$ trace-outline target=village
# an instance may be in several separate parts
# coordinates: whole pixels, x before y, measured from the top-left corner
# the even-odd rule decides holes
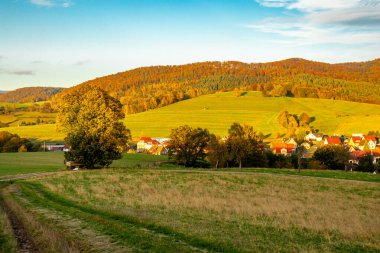
[[[365,135],[361,133],[355,133],[350,136],[338,135],[329,136],[322,133],[310,133],[305,136],[303,143],[299,144],[292,138],[278,140],[271,142],[269,146],[269,150],[275,154],[280,155],[289,156],[295,153],[298,148],[302,147],[302,158],[312,158],[316,150],[321,147],[325,145],[337,145],[343,146],[347,148],[350,154],[350,158],[349,163],[358,165],[359,159],[364,156],[369,154],[373,155],[373,163],[377,163],[378,160],[380,160],[380,145],[379,141],[375,136],[369,135]]]
[[[350,158],[349,163],[358,165],[360,157],[371,154],[373,157],[373,163],[377,163],[380,159],[380,142],[375,136],[369,135],[365,135],[361,133],[355,133],[350,136],[340,135],[342,136],[329,136],[322,133],[309,133],[304,137],[304,141],[300,144],[296,142],[294,138],[289,138],[277,139],[270,142],[265,142],[265,150],[276,155],[290,156],[302,148],[302,158],[311,159],[317,149],[325,145],[338,145],[346,147],[350,154]],[[153,155],[167,155],[170,142],[170,138],[153,137],[145,136],[140,138],[138,142],[129,149],[128,153],[141,153]],[[68,144],[59,144],[45,143],[45,151],[68,151],[69,149]]]

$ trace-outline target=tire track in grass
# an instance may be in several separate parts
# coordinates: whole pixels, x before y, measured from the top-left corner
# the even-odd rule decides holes
[[[74,202],[53,194],[46,190],[39,183],[26,182],[22,184],[22,191],[27,199],[37,205],[43,205],[44,207],[51,208],[71,216],[73,215],[91,225],[95,230],[108,235],[114,238],[121,243],[126,243],[137,251],[162,252],[244,252],[223,243],[207,241],[178,232],[170,228],[153,223],[146,222],[137,218],[111,213],[80,205]]]
[[[18,247],[20,251],[20,252],[37,253],[39,252],[32,238],[27,232],[24,225],[20,220],[12,209],[9,205],[4,199],[3,190],[4,189],[1,189],[0,198],[0,208],[2,208],[8,219],[12,228],[14,236],[17,242]],[[6,187],[7,186],[1,185],[2,188]]]

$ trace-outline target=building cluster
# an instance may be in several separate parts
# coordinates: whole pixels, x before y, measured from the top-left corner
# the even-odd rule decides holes
[[[42,146],[45,151],[57,152],[62,151],[66,152],[69,151],[69,146],[66,144],[49,143],[44,143],[43,146]]]
[[[287,156],[294,154],[299,146],[303,146],[304,150],[303,154],[304,158],[312,158],[315,151],[320,147],[324,145],[340,145],[345,146],[349,150],[350,156],[350,163],[357,164],[360,158],[364,156],[369,154],[373,155],[374,159],[374,163],[380,160],[380,145],[379,140],[375,136],[360,134],[362,133],[353,134],[350,136],[331,136],[325,135],[321,133],[308,133],[304,138],[304,142],[299,145],[293,138],[273,141],[270,145],[270,150],[275,154]]]
[[[168,138],[157,138],[145,137],[141,137],[139,141],[137,143],[137,147],[136,152],[139,153],[144,153],[154,155],[167,155],[168,151],[167,147],[168,147],[170,139]]]

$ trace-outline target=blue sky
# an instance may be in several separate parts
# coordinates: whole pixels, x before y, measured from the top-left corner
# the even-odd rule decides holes
[[[8,90],[28,86],[54,86],[69,87],[93,78],[142,66],[180,64],[203,61],[226,60],[234,60],[246,62],[265,62],[297,57],[326,62],[366,61],[380,57],[380,0],[0,0],[0,90]]]

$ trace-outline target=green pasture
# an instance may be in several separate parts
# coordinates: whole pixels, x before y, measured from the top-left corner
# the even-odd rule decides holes
[[[198,169],[194,168],[188,169],[176,166],[175,164],[170,163],[167,156],[158,156],[143,154],[128,154],[124,153],[122,159],[116,160],[110,165],[110,168],[118,169],[133,168],[142,168],[140,169],[152,168],[164,170],[183,171],[188,172],[192,171],[199,172],[214,172],[221,171],[229,173],[264,173],[284,175],[327,178],[352,180],[361,181],[380,182],[380,175],[375,175],[370,173],[324,170],[302,170],[299,175],[298,170],[290,169],[249,168],[244,168],[240,169],[236,168],[220,169]],[[55,171],[65,169],[63,152],[30,152],[26,153],[0,153],[0,177],[3,176],[38,172]]]
[[[282,175],[214,172],[207,173],[182,171],[142,170],[127,169],[123,170],[104,170],[59,174],[43,178],[17,182],[15,186],[20,190],[12,196],[22,207],[18,210],[26,210],[41,225],[35,226],[36,233],[42,228],[50,234],[57,233],[59,238],[75,248],[104,252],[285,252],[380,252],[380,225],[377,212],[379,204],[380,190],[378,183],[323,179],[319,178],[291,177]],[[71,237],[72,231],[75,231],[75,237]],[[96,244],[93,235],[97,235]],[[48,235],[44,241],[50,241]]]
[[[170,135],[171,129],[186,124],[196,127],[208,128],[213,133],[220,135],[226,135],[229,127],[233,122],[252,124],[257,131],[267,134],[271,134],[271,138],[276,137],[277,133],[284,133],[285,129],[278,124],[277,118],[280,113],[285,110],[295,114],[305,112],[316,119],[311,125],[325,134],[350,134],[359,132],[366,133],[371,130],[380,130],[380,105],[351,102],[335,100],[280,97],[262,97],[259,92],[248,92],[239,97],[233,92],[224,92],[200,97],[183,101],[161,108],[137,114],[127,115],[124,122],[126,126],[130,129],[135,140],[142,136],[164,137]],[[56,132],[55,125],[39,125],[37,126],[11,127],[2,129],[24,137],[42,140],[63,140],[64,135]]]
[[[55,171],[65,167],[63,163],[63,152],[29,152],[27,153],[0,153],[0,177],[5,176],[11,175],[32,173],[39,172]]]
[[[259,96],[257,92],[250,92],[240,97],[236,97],[232,91],[227,93],[219,93],[203,96],[173,104],[165,107],[137,114],[128,115],[125,120],[126,126],[131,129],[134,137],[145,136],[168,136],[172,129],[184,124],[188,124],[195,127],[200,127],[207,128],[213,133],[220,135],[226,135],[229,127],[233,122],[246,123],[253,125],[256,130],[275,137],[279,133],[283,133],[286,131],[277,123],[277,118],[280,113],[285,110],[295,114],[300,114],[304,112],[317,119],[311,125],[327,134],[349,134],[358,132],[362,132],[366,133],[370,130],[380,129],[380,105],[367,104],[334,100],[302,98],[274,97],[265,97]]]
[[[0,177],[21,174],[40,172],[55,171],[65,169],[63,152],[30,152],[26,153],[0,153]],[[142,154],[123,154],[122,159],[114,161],[110,167],[117,168],[146,167],[153,167],[151,166],[159,167],[160,164],[167,161],[167,156],[157,156]]]

